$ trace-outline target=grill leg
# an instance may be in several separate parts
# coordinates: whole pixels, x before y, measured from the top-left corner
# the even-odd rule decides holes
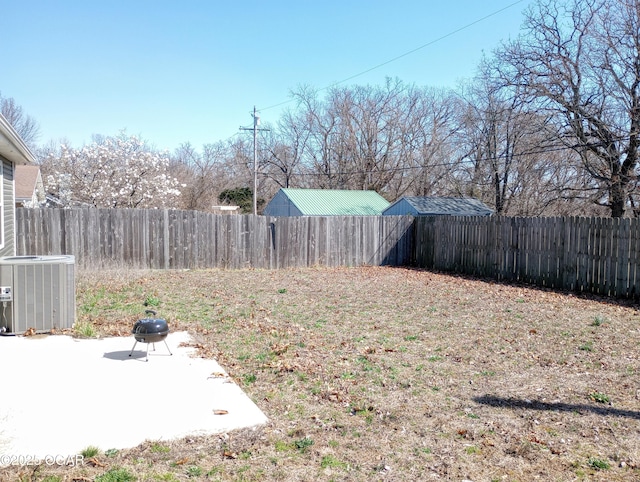
[[[137,340],[136,340],[131,351],[129,355],[129,357],[131,357],[134,350],[137,344]],[[147,343],[146,357],[145,361],[148,361],[149,343]],[[155,347],[154,348],[155,350]]]
[[[129,357],[131,357],[136,345],[137,345],[137,340],[136,340],[131,351],[129,355]]]
[[[166,339],[161,340],[164,342],[166,348],[169,353],[171,357],[172,355],[172,353],[166,341]],[[155,342],[153,344],[153,351],[156,351]]]
[[[167,339],[163,340],[168,351],[171,356],[172,356],[172,353],[168,346],[167,342],[166,344],[166,340]]]

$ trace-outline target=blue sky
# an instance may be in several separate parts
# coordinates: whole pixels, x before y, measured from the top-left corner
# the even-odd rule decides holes
[[[0,66],[0,94],[12,98],[40,123],[40,144],[64,139],[76,148],[90,142],[92,134],[115,135],[125,128],[128,134],[140,135],[156,148],[172,150],[187,141],[196,147],[242,134],[238,127],[252,125],[251,111],[256,105],[263,123],[276,123],[290,98],[290,92],[305,84],[320,89],[350,78],[340,86],[360,84],[381,85],[388,76],[416,86],[455,87],[458,81],[472,77],[483,53],[490,53],[502,41],[517,36],[523,19],[522,12],[533,0],[397,0],[259,1],[184,0],[180,1],[144,0],[48,0],[1,1],[3,50]]]

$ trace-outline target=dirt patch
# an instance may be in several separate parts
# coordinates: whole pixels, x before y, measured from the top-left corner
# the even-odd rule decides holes
[[[261,429],[160,443],[152,441],[132,449],[101,453],[78,467],[15,467],[4,470],[3,480],[88,480],[118,471],[138,480],[497,480],[631,480],[640,478],[640,457],[638,383],[639,312],[634,304],[409,269],[368,267],[331,269],[137,272],[78,273],[78,322],[91,324],[99,335],[128,335],[134,320],[144,314],[145,302],[170,322],[172,330],[189,330],[201,356],[214,357],[271,420]]]

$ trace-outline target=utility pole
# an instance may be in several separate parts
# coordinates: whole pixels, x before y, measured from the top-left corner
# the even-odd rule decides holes
[[[257,151],[257,131],[268,131],[271,129],[262,128],[258,128],[260,118],[257,114],[256,108],[254,105],[253,114],[253,127],[240,127],[240,130],[253,130],[253,181],[254,185],[253,190],[253,214],[257,216],[257,191],[258,183],[257,176],[258,172]]]

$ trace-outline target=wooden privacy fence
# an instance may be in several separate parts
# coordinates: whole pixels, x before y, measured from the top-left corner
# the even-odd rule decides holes
[[[499,280],[524,282],[552,288],[637,299],[640,295],[640,222],[636,219],[589,218],[567,217],[533,218],[483,217],[416,217],[414,228],[414,250],[411,263],[426,268],[494,278]]]
[[[41,255],[74,254],[79,267],[87,269],[121,267],[161,269],[214,268],[259,268],[272,269],[292,267],[380,265],[412,266],[512,281],[521,281],[551,288],[638,299],[640,295],[640,223],[637,219],[569,218],[456,217],[452,216],[426,217],[395,216],[301,217],[227,216],[181,210],[139,210],[79,208],[69,209],[18,209],[16,215],[16,250],[18,255],[37,254]]]
[[[228,268],[280,268],[313,266],[406,265],[411,257],[412,218],[407,216],[376,217],[372,216],[279,218],[248,215],[227,216],[193,211],[77,208],[67,209],[32,209],[18,208],[16,212],[16,251],[18,255],[32,255],[74,254],[79,267],[87,269],[121,267],[163,269]]]

